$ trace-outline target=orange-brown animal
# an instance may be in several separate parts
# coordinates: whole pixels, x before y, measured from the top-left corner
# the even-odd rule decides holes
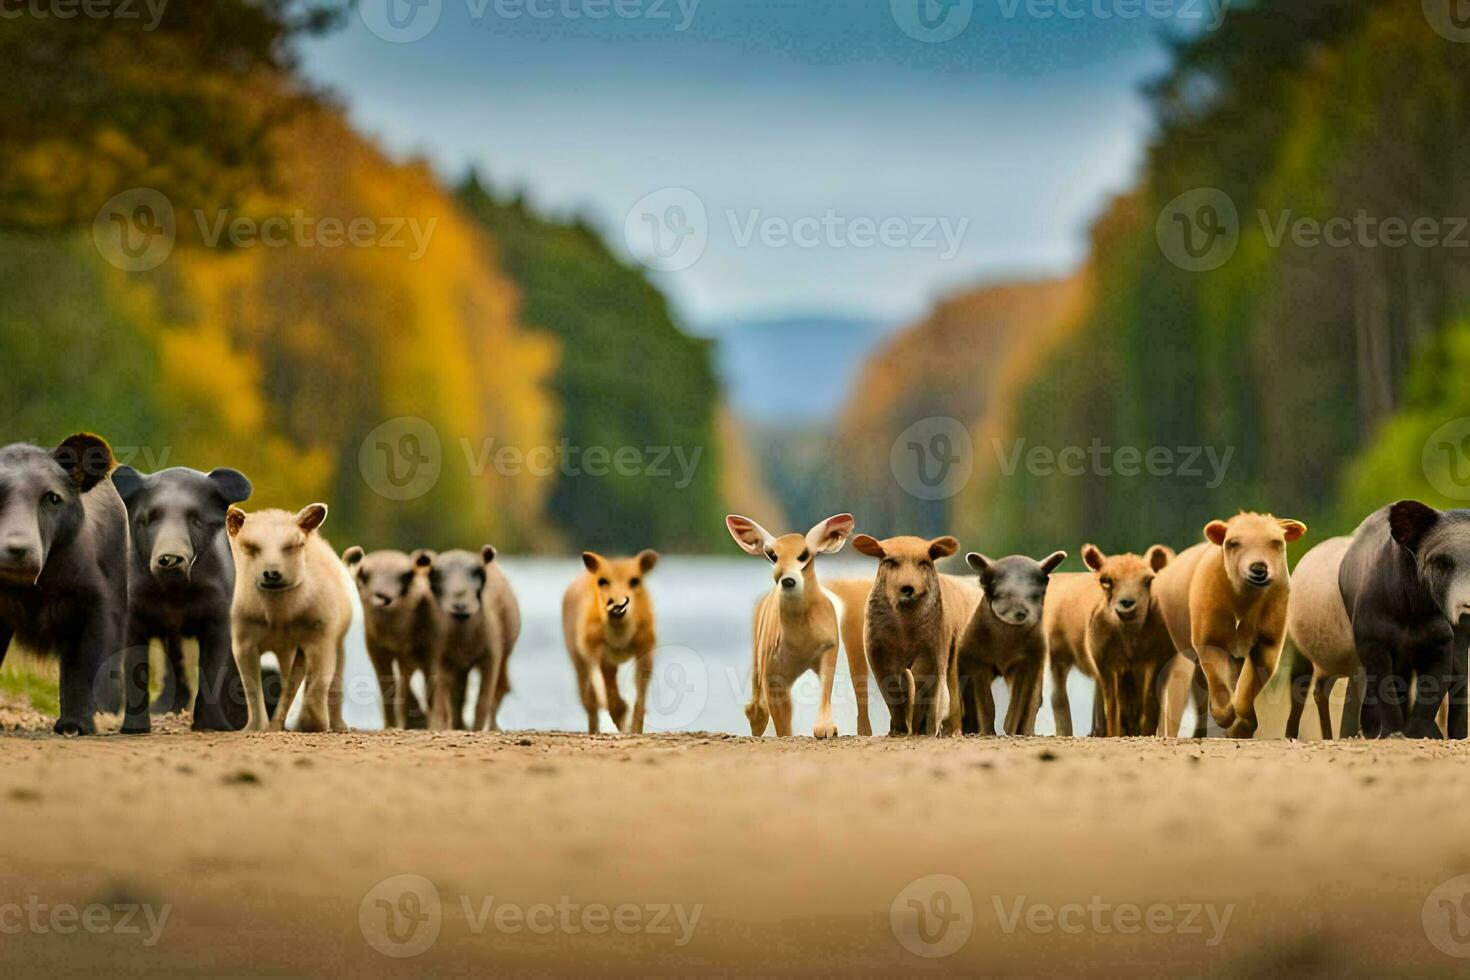
[[[1162,614],[1152,594],[1156,574],[1170,562],[1172,550],[1156,544],[1142,556],[1130,553],[1107,555],[1090,543],[1082,548],[1082,557],[1090,572],[1052,575],[1044,608],[1049,653],[1053,660],[1054,683],[1064,690],[1066,677],[1056,677],[1056,663],[1083,664],[1097,682],[1097,703],[1102,708],[1092,734],[1112,736],[1152,734],[1158,727],[1159,711],[1158,670],[1176,654]],[[1071,734],[1070,709],[1064,694],[1059,705],[1054,691],[1053,706],[1058,735]]]
[[[890,713],[890,735],[954,733],[950,707],[957,693],[950,690],[950,661],[957,656],[959,641],[983,595],[979,583],[973,578],[938,574],[934,562],[957,553],[960,543],[950,535],[930,540],[906,535],[880,541],[865,534],[854,537],[855,550],[879,560],[879,569],[867,602],[864,625],[864,641],[873,673]]]
[[[846,650],[858,711],[858,734],[872,735],[867,702],[867,662],[862,638],[864,607],[872,583],[855,579],[819,583],[816,572],[816,556],[840,552],[853,528],[854,517],[840,513],[817,524],[805,534],[792,533],[775,537],[751,519],[738,515],[727,516],[725,525],[736,542],[746,553],[767,559],[773,566],[774,587],[757,602],[754,616],[751,702],[745,707],[753,735],[761,736],[772,722],[779,737],[791,735],[791,685],[809,669],[817,672],[821,680],[821,704],[813,735],[821,739],[838,734],[832,715],[832,696],[839,642]]]
[[[569,586],[563,600],[564,639],[577,674],[579,692],[587,712],[589,733],[599,734],[601,713],[610,713],[614,726],[621,732],[643,733],[647,690],[652,677],[656,642],[654,610],[644,580],[657,563],[658,553],[646,549],[633,558],[610,559],[589,551],[581,555],[586,571]],[[636,700],[630,711],[617,686],[617,668],[628,661],[635,661]]]
[[[1243,512],[1227,520],[1215,520],[1204,526],[1205,541],[1184,551],[1158,575],[1153,588],[1176,649],[1199,664],[1207,683],[1209,715],[1232,737],[1251,738],[1257,726],[1254,700],[1275,669],[1286,635],[1290,582],[1285,545],[1302,537],[1307,529],[1301,522],[1257,513]],[[1168,697],[1168,734],[1177,732],[1184,694],[1175,687]]]

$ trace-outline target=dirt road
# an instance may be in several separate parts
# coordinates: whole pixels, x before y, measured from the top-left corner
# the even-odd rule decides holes
[[[226,974],[879,973],[1453,972],[1470,951],[1470,877],[1470,843],[1463,832],[1470,745],[1058,739],[777,741],[719,736],[592,737],[560,734],[197,735],[177,733],[70,741],[24,732],[0,736],[0,967],[8,974]]]

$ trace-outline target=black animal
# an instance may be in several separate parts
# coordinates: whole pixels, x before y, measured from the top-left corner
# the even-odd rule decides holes
[[[236,572],[224,528],[228,506],[247,500],[253,490],[247,477],[233,469],[219,468],[207,474],[178,466],[147,476],[126,465],[113,472],[113,481],[127,509],[131,530],[129,601],[124,672],[128,702],[122,732],[136,734],[150,730],[148,697],[149,679],[148,643],[156,637],[163,641],[172,676],[152,708],[161,714],[185,709],[191,700],[183,669],[182,640],[195,636],[199,644],[199,690],[193,713],[194,730],[232,731],[243,728],[246,718],[245,698],[231,647],[230,614]]]
[[[107,687],[111,663],[122,650],[127,606],[127,513],[108,476],[116,462],[106,441],[94,434],[75,434],[50,451],[28,444],[13,444],[0,450],[0,663],[13,637],[37,652],[54,652],[60,660],[60,716],[53,730],[67,736],[94,734],[97,695]]]
[[[1449,737],[1466,737],[1466,658],[1470,627],[1464,617],[1470,613],[1470,510],[1439,511],[1418,501],[1404,500],[1374,512],[1358,527],[1339,570],[1339,586],[1352,626],[1354,644],[1366,671],[1367,689],[1361,716],[1364,737],[1442,737],[1434,718],[1441,701],[1450,696]],[[1405,697],[1413,674],[1414,700],[1406,715]]]

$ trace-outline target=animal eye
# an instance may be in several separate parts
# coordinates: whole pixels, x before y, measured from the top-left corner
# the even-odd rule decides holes
[[[1114,582],[1110,577],[1101,577],[1099,581],[1100,586],[1106,590],[1110,590],[1113,586]]]
[[[1232,550],[1240,548],[1240,542],[1236,539],[1231,539],[1226,541],[1225,547]]]
[[[365,586],[368,584],[368,577],[365,571],[360,571],[357,577],[360,583]]]
[[[253,545],[244,545],[243,550],[248,557],[253,558],[257,557],[260,553],[260,547]]]
[[[774,564],[777,560],[777,556],[773,549],[767,549],[765,552],[765,556]]]
[[[931,568],[933,564],[931,560],[923,559],[918,564],[921,569]]]
[[[1438,569],[1445,570],[1449,570],[1454,568],[1454,561],[1451,557],[1444,555],[1440,555],[1433,558],[1433,563]]]
[[[629,586],[633,588],[639,587],[641,579],[635,577],[629,580]]]
[[[810,558],[810,554],[809,550],[804,549],[798,557],[798,561],[802,563],[807,562]]]
[[[54,506],[59,505],[63,502],[62,496],[54,491],[48,491],[44,496],[44,500],[49,504]]]
[[[600,578],[598,581],[598,585],[601,587],[606,587],[610,584],[608,579],[604,578]]]
[[[406,588],[411,584],[414,574],[413,572],[406,572],[401,575],[400,578],[401,585]]]

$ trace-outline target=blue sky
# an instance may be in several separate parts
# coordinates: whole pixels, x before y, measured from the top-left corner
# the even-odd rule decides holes
[[[396,155],[422,154],[450,179],[474,164],[499,189],[519,188],[550,213],[586,215],[624,250],[624,223],[637,201],[666,187],[691,190],[706,210],[704,251],[687,268],[651,274],[687,322],[695,326],[770,314],[833,313],[901,320],[920,315],[936,296],[976,281],[1065,270],[1081,259],[1087,226],[1111,194],[1127,188],[1136,172],[1149,125],[1138,86],[1165,66],[1161,33],[1197,28],[1198,19],[1118,16],[1130,0],[1071,0],[1067,15],[1039,0],[860,0],[581,0],[426,0],[417,22],[403,0],[398,23],[434,29],[409,43],[392,43],[375,34],[388,0],[366,0],[344,30],[303,48],[304,68],[342,96],[355,123]],[[970,7],[970,21],[953,39],[925,44],[900,28],[920,4],[935,24]],[[886,244],[860,233],[888,221]],[[805,224],[801,245],[787,240]]]

